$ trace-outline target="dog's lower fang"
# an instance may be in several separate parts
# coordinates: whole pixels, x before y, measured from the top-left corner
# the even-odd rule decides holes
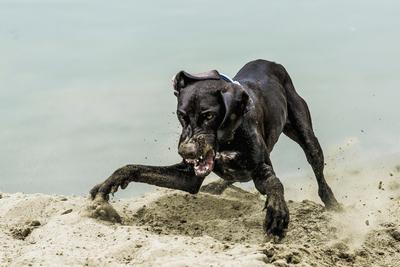
[[[213,165],[214,152],[211,148],[205,155],[201,156],[197,159],[186,159],[186,162],[194,164],[194,168],[196,176],[206,176],[211,172]]]

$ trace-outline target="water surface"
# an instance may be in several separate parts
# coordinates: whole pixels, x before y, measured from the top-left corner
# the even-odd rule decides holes
[[[400,68],[399,54],[400,40],[400,1],[283,1],[84,1],[0,1],[0,3],[0,191],[33,193],[86,195],[92,186],[108,177],[116,168],[129,163],[167,165],[179,162],[176,146],[180,131],[180,127],[174,115],[176,104],[170,79],[180,70],[196,73],[216,69],[232,77],[248,61],[261,58],[279,62],[286,67],[300,95],[308,102],[312,115],[315,131],[328,158],[350,142],[353,150],[345,160],[346,164],[400,152],[399,130]],[[311,171],[300,148],[286,137],[282,137],[272,154],[274,168],[286,187],[297,186],[285,181],[294,177],[309,177]],[[117,197],[137,196],[155,187],[132,183],[123,193],[118,192]],[[336,157],[334,161],[328,159],[329,167],[334,166],[340,158]]]

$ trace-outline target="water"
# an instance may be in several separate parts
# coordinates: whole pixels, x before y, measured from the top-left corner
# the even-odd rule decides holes
[[[216,69],[232,77],[247,61],[262,58],[282,63],[291,75],[298,93],[308,102],[312,115],[315,131],[328,158],[328,168],[343,162],[350,164],[374,157],[386,156],[400,151],[400,140],[399,136],[400,62],[398,58],[400,43],[400,2],[396,1],[239,1],[43,1],[0,1],[0,191],[33,193],[86,195],[92,186],[107,178],[116,168],[129,163],[156,165],[170,165],[180,161],[176,148],[180,127],[174,114],[176,102],[170,80],[181,69],[194,73]],[[300,148],[286,137],[282,137],[272,154],[274,168],[286,187],[295,186],[288,181],[294,177],[309,177],[310,169]],[[126,191],[116,193],[118,197],[133,197],[155,188],[142,184],[131,184]],[[351,152],[344,161],[334,153],[349,142],[353,144]]]

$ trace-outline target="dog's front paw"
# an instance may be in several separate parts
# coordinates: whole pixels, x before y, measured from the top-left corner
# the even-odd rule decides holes
[[[112,175],[107,179],[103,182],[93,187],[89,192],[88,199],[90,203],[87,207],[89,213],[89,217],[108,221],[112,222],[116,222],[121,223],[121,218],[117,212],[111,205],[108,201],[110,192],[113,196],[120,186],[123,190],[127,187],[128,183],[122,179],[117,179],[120,177]]]
[[[264,224],[264,229],[267,235],[281,238],[285,237],[286,231],[288,227],[289,221],[289,211],[286,203],[283,196],[279,195],[273,195],[268,195],[264,210],[266,210],[266,216]]]
[[[113,222],[121,223],[121,218],[117,212],[108,201],[105,200],[101,195],[97,195],[96,197],[87,207],[89,213],[89,217],[103,220]]]
[[[113,175],[118,172],[115,172],[114,174],[107,179],[101,183],[93,187],[90,191],[88,197],[90,200],[101,199],[108,201],[109,199],[109,194],[112,194],[114,197],[114,193],[117,192],[119,187],[123,188],[124,189],[128,186],[129,182],[122,179],[117,175]]]

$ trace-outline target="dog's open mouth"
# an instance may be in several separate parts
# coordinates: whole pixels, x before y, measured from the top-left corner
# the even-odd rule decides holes
[[[186,159],[187,162],[190,163],[194,164],[194,168],[196,176],[206,176],[211,173],[213,165],[213,161],[215,153],[214,153],[213,149],[210,148],[205,154],[206,155],[201,156],[197,159]]]

